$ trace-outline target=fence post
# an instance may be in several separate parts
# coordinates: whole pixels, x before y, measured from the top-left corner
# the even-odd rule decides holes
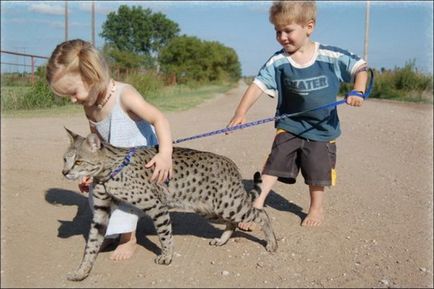
[[[31,77],[32,85],[34,85],[34,72],[35,60],[34,56],[31,56]]]
[[[21,56],[27,57],[31,57],[31,80],[33,85],[34,83],[34,79],[36,60],[37,58],[44,59],[49,59],[49,57],[41,56],[30,54],[21,53],[9,51],[1,50],[0,48],[0,52],[2,53]],[[27,67],[30,66],[26,64],[20,65],[16,63],[3,63],[3,62],[0,64],[8,64]]]

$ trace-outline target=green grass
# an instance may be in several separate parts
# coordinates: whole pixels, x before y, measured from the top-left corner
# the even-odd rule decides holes
[[[190,88],[186,86],[177,86],[165,87],[157,91],[149,93],[145,98],[148,102],[152,104],[162,111],[180,111],[189,109],[194,107],[206,100],[214,97],[218,94],[223,93],[234,87],[234,84],[223,84],[219,85],[209,85],[196,88]],[[25,95],[30,91],[30,87],[1,87],[2,109],[2,116],[10,118],[17,117],[39,117],[54,116],[77,115],[83,114],[83,109],[80,105],[70,104],[45,108],[23,109],[11,109],[9,105],[9,109],[3,109],[3,100],[12,101],[20,96]]]
[[[9,110],[18,109],[22,100],[23,96],[27,94],[31,89],[30,87],[26,86],[1,86],[1,102],[2,112],[5,108],[5,110]]]
[[[375,76],[373,89],[369,98],[374,98],[394,100],[405,102],[426,103],[433,104],[433,78],[432,74],[423,73],[417,70],[414,59],[413,61],[408,61],[404,67],[391,70],[382,69],[373,71]],[[352,89],[352,84],[343,84],[340,90],[340,94],[343,95]]]
[[[222,93],[235,86],[237,83],[204,83],[190,82],[187,84],[180,84],[168,86],[165,83],[164,78],[152,72],[142,73],[134,72],[136,73],[131,73],[125,77],[124,81],[130,84],[137,89],[146,100],[163,111],[176,111],[185,110],[195,106],[219,93]]]
[[[142,96],[149,102],[162,111],[177,111],[189,109],[218,94],[226,91],[235,86],[236,83],[194,83],[192,82],[187,85],[175,85],[169,86],[165,85],[164,77],[150,71],[145,73],[141,72],[134,72],[123,76],[120,80],[130,84],[137,89]],[[3,115],[8,117],[21,116],[37,116],[82,113],[82,108],[78,106],[70,104],[68,99],[55,96],[51,91],[43,75],[37,75],[34,85],[24,82],[20,85],[15,83],[9,82],[9,86],[2,85],[1,90],[1,110]]]
[[[189,109],[198,105],[204,101],[213,97],[217,94],[223,93],[234,87],[234,84],[222,84],[220,85],[209,85],[196,88],[192,88],[180,85],[162,88],[160,91],[153,92],[146,96],[145,97],[146,100],[163,111],[180,111]]]
[[[62,116],[83,115],[83,109],[81,106],[73,104],[67,104],[67,105],[51,107],[51,108],[24,109],[12,110],[8,110],[2,111],[2,117],[13,118],[30,118],[39,117]]]

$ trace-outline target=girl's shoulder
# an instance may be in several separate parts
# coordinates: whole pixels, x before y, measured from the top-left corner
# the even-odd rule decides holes
[[[121,98],[128,97],[131,95],[140,95],[140,94],[136,88],[132,85],[128,83],[117,81],[116,82],[118,86],[119,92]]]
[[[132,85],[128,83],[122,82],[116,82],[118,83],[119,91],[119,100],[123,107],[129,107],[132,101],[133,101],[138,98],[143,98],[138,90]]]

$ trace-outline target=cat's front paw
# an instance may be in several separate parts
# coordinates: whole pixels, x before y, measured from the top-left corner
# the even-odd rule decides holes
[[[168,255],[164,255],[162,254],[158,256],[154,259],[155,263],[162,265],[168,265],[170,264],[172,260],[172,256]]]
[[[221,246],[225,244],[226,242],[227,241],[223,241],[219,238],[215,238],[209,242],[209,245],[214,246]]]
[[[66,275],[66,278],[70,281],[81,281],[86,278],[89,274],[90,273],[86,273],[79,271],[74,271],[76,272],[71,272]]]

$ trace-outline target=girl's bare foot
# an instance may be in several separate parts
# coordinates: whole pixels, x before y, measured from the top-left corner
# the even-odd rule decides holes
[[[320,226],[323,221],[324,217],[322,208],[314,209],[316,208],[310,208],[308,214],[302,222],[301,226],[311,227]]]
[[[252,222],[248,222],[250,223],[238,223],[238,228],[244,231],[253,231],[255,224]]]
[[[133,255],[137,246],[137,241],[135,236],[135,232],[130,232],[132,233],[127,233],[121,234],[119,244],[112,254],[111,253],[110,259],[116,261],[125,260],[131,258]]]

